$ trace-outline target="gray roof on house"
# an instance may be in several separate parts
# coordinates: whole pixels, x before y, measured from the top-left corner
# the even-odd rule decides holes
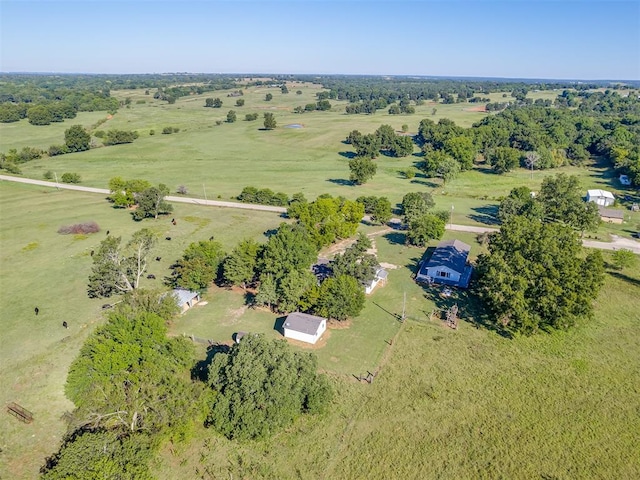
[[[286,317],[284,324],[284,328],[311,335],[315,335],[322,322],[327,320],[325,318],[311,315],[299,312],[293,312]]]
[[[195,292],[184,289],[173,289],[173,295],[177,298],[178,304],[180,307],[187,303],[198,296],[198,292]]]
[[[385,280],[388,276],[388,271],[387,271],[383,268],[379,268],[376,272],[376,277],[381,280]]]
[[[620,219],[624,220],[624,212],[619,210],[599,207],[598,209],[601,217],[614,218]]]
[[[429,268],[439,266],[445,266],[455,271],[462,273],[464,273],[468,255],[470,251],[470,246],[463,242],[458,240],[446,240],[439,243],[428,262],[423,263],[420,273],[426,273],[426,269]]]

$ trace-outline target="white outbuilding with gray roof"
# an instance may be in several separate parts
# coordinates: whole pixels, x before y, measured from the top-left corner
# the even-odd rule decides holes
[[[283,324],[284,336],[292,339],[301,341],[312,344],[315,344],[325,331],[327,326],[327,319],[322,317],[315,316],[299,312],[294,312],[287,316]]]

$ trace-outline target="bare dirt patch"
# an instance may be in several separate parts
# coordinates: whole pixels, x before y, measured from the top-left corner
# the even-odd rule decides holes
[[[487,111],[485,106],[483,104],[482,106],[478,106],[474,107],[464,108],[463,111],[474,112],[485,112]]]

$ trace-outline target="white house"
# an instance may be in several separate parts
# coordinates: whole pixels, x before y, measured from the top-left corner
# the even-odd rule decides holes
[[[458,240],[447,240],[439,243],[429,260],[423,259],[416,277],[416,281],[420,282],[445,284],[464,288],[468,287],[472,271],[472,266],[467,264],[467,260],[470,250],[470,246],[465,243]]]
[[[598,205],[606,207],[611,205],[616,201],[612,193],[608,191],[597,189],[592,190],[588,190],[586,198],[588,202],[593,202]]]
[[[325,331],[327,326],[327,319],[299,312],[294,312],[287,316],[283,324],[284,336],[292,339],[302,341],[308,343],[315,344]]]
[[[372,293],[376,286],[381,283],[383,286],[386,282],[387,277],[389,273],[384,269],[380,267],[376,271],[375,276],[371,282],[365,286],[365,292],[367,295]]]
[[[182,313],[186,311],[190,308],[196,305],[200,300],[199,293],[184,289],[174,289],[172,293],[177,300],[177,303],[180,308]]]
[[[626,186],[630,186],[631,185],[631,181],[627,175],[622,175],[622,173],[619,177],[619,181],[622,185]]]

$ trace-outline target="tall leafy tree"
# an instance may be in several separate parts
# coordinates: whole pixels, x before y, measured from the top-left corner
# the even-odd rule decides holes
[[[216,393],[208,419],[208,424],[227,437],[241,440],[266,438],[292,424],[301,414],[323,412],[332,398],[332,391],[326,378],[317,372],[317,360],[315,355],[292,350],[286,342],[281,340],[268,340],[262,335],[253,334],[245,336],[239,344],[235,344],[228,354],[216,354],[209,370],[209,384]]]
[[[496,173],[502,174],[510,171],[518,166],[521,154],[519,150],[509,147],[497,147],[486,154],[487,159]]]
[[[544,213],[544,206],[532,194],[531,190],[526,186],[513,188],[510,193],[500,204],[498,213],[498,217],[501,222],[505,222],[515,216],[522,215],[529,218],[542,220]]]
[[[185,288],[191,290],[203,291],[217,278],[219,269],[225,257],[221,243],[211,240],[192,242],[183,253],[183,257],[174,264],[172,276],[170,283],[174,286]]]
[[[404,195],[401,205],[404,218],[404,223],[409,224],[411,220],[422,216],[428,213],[429,210],[435,206],[435,202],[429,192],[410,192]]]
[[[74,125],[65,131],[65,144],[69,152],[78,152],[82,151],[89,150],[91,137],[89,133],[80,125]]]
[[[341,275],[337,277],[330,277],[323,282],[320,287],[317,303],[313,309],[317,314],[340,321],[344,321],[349,317],[357,316],[361,311],[364,306],[365,298],[363,287],[357,279],[349,275]]]
[[[600,252],[596,251],[585,254],[577,235],[570,227],[556,223],[544,223],[521,216],[517,216],[502,225],[500,232],[492,236],[489,245],[489,253],[479,256],[477,270],[479,274],[477,290],[495,319],[496,323],[509,331],[527,334],[556,329],[565,329],[575,324],[578,320],[590,316],[593,310],[593,301],[597,296],[604,279],[603,261]]]
[[[157,219],[159,215],[167,214],[173,211],[173,205],[169,203],[164,199],[169,193],[169,188],[163,184],[159,184],[159,187],[150,187],[139,193],[136,197],[137,208],[132,213],[133,218],[138,221],[150,217]]]
[[[544,207],[544,215],[545,221],[562,223],[570,226],[582,232],[593,230],[597,227],[600,221],[597,205],[592,202],[585,202],[582,197],[583,193],[580,187],[578,178],[561,173],[553,177],[547,177],[543,180],[539,195],[537,197]]]
[[[247,284],[252,283],[256,277],[256,273],[258,257],[261,252],[262,248],[256,241],[250,239],[241,241],[224,261],[223,269],[224,273],[224,277],[226,281],[234,285],[241,285],[245,289]]]
[[[274,114],[270,112],[265,112],[264,115],[264,120],[263,124],[265,129],[268,130],[272,130],[276,128],[277,124]]]
[[[369,158],[363,157],[358,157],[349,161],[350,176],[349,180],[355,184],[360,185],[364,184],[376,174],[377,170],[377,166],[375,162]]]
[[[422,247],[426,245],[430,240],[439,239],[444,235],[445,229],[445,221],[437,215],[425,214],[412,219],[408,224],[407,241],[409,244]]]

